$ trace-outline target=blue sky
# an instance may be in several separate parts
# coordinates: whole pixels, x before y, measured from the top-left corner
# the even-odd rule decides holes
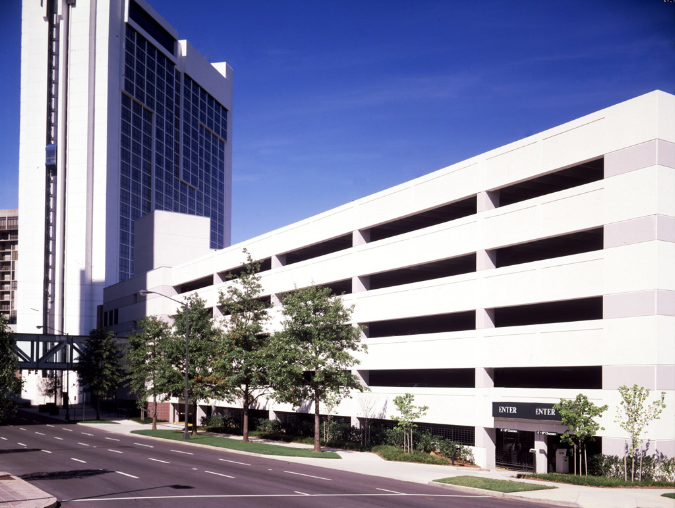
[[[656,89],[675,94],[675,4],[656,0],[572,1],[556,2],[521,0],[490,1],[304,0],[190,0],[149,0],[153,6],[210,61],[226,61],[234,68],[233,183],[233,242],[241,241],[438,169],[480,153]],[[0,0],[0,59],[4,73],[0,86],[0,209],[17,207],[20,79],[20,1]]]

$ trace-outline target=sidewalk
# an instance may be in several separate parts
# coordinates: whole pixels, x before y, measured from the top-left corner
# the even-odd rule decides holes
[[[21,508],[49,508],[59,506],[56,498],[46,493],[27,482],[19,478],[4,472],[0,471],[0,505],[4,507]]]
[[[505,494],[475,489],[451,486],[447,487],[487,495],[517,500],[547,503],[554,505],[587,508],[675,508],[675,500],[663,497],[662,493],[675,492],[671,489],[615,489],[588,487],[556,483],[532,481],[516,479],[516,472],[501,469],[492,471],[470,468],[387,461],[372,453],[336,450],[343,460],[329,460],[316,458],[264,456],[271,459],[300,463],[325,468],[419,483],[432,483],[436,479],[458,476],[475,476],[520,482],[550,485],[557,487],[556,489]],[[128,420],[109,418],[103,417],[118,422],[118,424],[81,424],[94,426],[113,433],[127,434],[134,430],[151,428],[149,425],[144,425]],[[183,425],[160,423],[157,428],[180,430]],[[279,445],[311,448],[311,445],[293,444],[274,442]],[[95,415],[86,413],[84,418],[93,419]],[[233,453],[248,454],[248,452],[228,450]],[[15,506],[50,506],[40,504]],[[65,415],[58,415],[58,419],[65,420]],[[37,414],[37,409],[28,411]],[[230,436],[235,439],[239,436]]]

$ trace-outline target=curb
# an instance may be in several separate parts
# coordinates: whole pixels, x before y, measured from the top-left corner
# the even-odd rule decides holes
[[[8,486],[7,490],[17,499],[6,499],[0,495],[0,503],[19,508],[24,507],[29,508],[56,508],[60,506],[59,501],[53,496],[45,492],[28,482],[16,476],[4,472],[0,472],[0,477],[4,477],[3,482],[3,486]],[[10,477],[11,484],[7,484],[7,477]],[[44,500],[44,505],[39,502]]]

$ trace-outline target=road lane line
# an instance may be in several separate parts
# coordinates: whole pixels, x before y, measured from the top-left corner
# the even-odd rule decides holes
[[[192,452],[187,452],[175,450],[169,450],[172,452],[181,453],[183,454],[194,455]]]
[[[294,493],[299,494],[305,496],[309,496],[310,494],[304,492],[298,491],[294,491]]]
[[[71,460],[76,461],[81,463],[85,463],[87,462],[76,458],[71,458]]]
[[[67,431],[72,432],[73,430],[71,429],[63,428],[61,429]]]
[[[88,444],[79,442],[77,444],[85,446],[89,446]]]
[[[210,474],[216,475],[233,479],[236,477],[228,475],[215,472],[205,470],[204,472]]]
[[[400,492],[384,489],[380,488],[376,488],[376,490],[377,490],[390,493],[404,495],[406,494]]]
[[[168,464],[171,462],[161,460],[159,459],[152,458],[148,458],[149,460],[163,463]]]
[[[89,433],[83,432],[81,433],[88,436],[92,436],[93,437],[94,435]]]
[[[0,439],[7,441],[7,438],[3,437],[0,437]]]
[[[18,442],[19,443],[16,443],[20,445],[25,447],[28,445]]]
[[[115,450],[109,449],[108,450],[108,451],[116,453],[122,454],[123,452]]]
[[[41,451],[46,453],[50,454],[53,452],[46,450],[41,450]]]
[[[346,493],[322,494],[315,494],[296,493],[292,494],[220,494],[198,495],[150,496],[120,497],[112,497],[98,498],[94,499],[90,497],[85,498],[67,499],[63,502],[88,502],[123,501],[128,500],[132,501],[147,500],[184,499],[182,500],[207,499],[225,499],[230,498],[235,499],[258,498],[264,499],[285,498],[297,497],[301,495],[306,496],[328,498],[358,498],[381,497],[390,497],[399,496],[399,494],[379,493],[356,494]],[[406,497],[449,498],[457,498],[476,499],[478,498],[491,499],[495,497],[488,495],[464,494],[447,494],[427,493],[425,494],[405,494]]]
[[[48,424],[45,425],[48,427],[52,427],[52,428],[55,426]]]
[[[58,440],[63,440],[63,438],[57,437],[53,437]]]
[[[115,441],[120,441],[120,440],[115,438],[105,437],[105,439]]]
[[[129,474],[119,471],[115,471],[116,473],[129,477],[133,478],[138,479],[139,477]]]
[[[25,428],[21,428],[20,426],[20,430],[25,431],[27,430]]]
[[[250,466],[251,464],[229,460],[223,459],[219,459],[217,460],[222,461],[230,463],[238,464],[243,465]]]
[[[43,436],[46,434],[39,432],[35,431],[35,433],[39,435],[43,435]]]
[[[132,443],[135,445],[141,446],[145,447],[154,448],[154,446],[145,444],[137,443]]]
[[[310,475],[306,474],[288,471],[283,471],[286,473],[297,475],[319,479],[330,481],[332,481],[331,479],[327,478]]]

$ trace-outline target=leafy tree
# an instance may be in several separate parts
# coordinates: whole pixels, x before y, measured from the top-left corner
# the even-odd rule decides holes
[[[600,416],[608,407],[607,405],[601,406],[597,406],[588,400],[587,396],[579,393],[574,400],[560,398],[560,403],[553,405],[561,419],[562,423],[568,427],[564,434],[560,436],[563,444],[573,445],[574,451],[574,474],[576,474],[576,458],[577,448],[579,451],[579,472],[581,475],[581,451],[583,448],[584,462],[586,465],[586,476],[588,473],[586,447],[586,442],[593,440],[598,430],[605,430],[593,419]]]
[[[188,347],[189,351],[188,396],[193,405],[193,417],[192,435],[196,433],[197,422],[196,417],[198,402],[215,396],[214,385],[211,379],[211,367],[218,342],[218,332],[214,326],[211,309],[206,308],[204,302],[196,293],[187,298],[189,333]],[[184,394],[185,380],[186,307],[182,306],[174,318],[174,331],[167,343],[167,360],[170,367],[166,372],[167,387],[171,393],[177,396]],[[189,420],[189,408],[186,400],[185,418]]]
[[[99,329],[91,330],[88,338],[83,345],[77,369],[80,385],[96,399],[96,418],[100,420],[100,400],[112,392],[116,391],[123,379],[123,375],[121,367],[121,357],[115,334],[111,330]]]
[[[44,397],[53,398],[55,403],[57,402],[57,396],[61,388],[61,380],[55,371],[48,371],[47,376],[42,378],[38,387],[40,394],[44,396]]]
[[[230,314],[223,321],[223,330],[213,367],[212,378],[217,385],[217,392],[227,401],[240,401],[243,411],[243,442],[249,442],[249,409],[259,398],[270,393],[271,389],[270,384],[269,365],[274,361],[269,336],[265,331],[265,326],[269,318],[268,313],[269,304],[260,299],[262,288],[260,281],[260,264],[253,261],[249,253],[244,249],[247,259],[241,272],[235,277],[234,283],[227,288],[226,292],[220,292],[219,302],[225,314]]]
[[[416,406],[413,404],[414,400],[414,395],[408,393],[396,397],[392,400],[401,416],[393,416],[392,419],[398,422],[397,426],[402,430],[404,438],[403,445],[405,453],[412,453],[413,449],[413,435],[414,429],[418,427],[414,422],[424,416],[428,410],[428,406]]]
[[[16,412],[15,396],[21,391],[21,379],[16,375],[17,371],[17,358],[15,350],[16,341],[9,328],[3,315],[0,315],[0,422],[12,417]]]
[[[171,328],[169,324],[153,315],[140,320],[138,328],[128,338],[128,346],[126,354],[126,365],[127,371],[126,382],[130,389],[138,396],[139,405],[142,410],[148,399],[152,398],[153,409],[152,414],[152,429],[157,430],[157,402],[168,399],[170,389],[167,382],[168,370],[172,367],[168,364],[166,351],[171,335]]]
[[[275,335],[276,361],[271,366],[275,371],[275,399],[297,405],[308,400],[314,403],[314,452],[320,452],[320,404],[332,398],[337,401],[350,395],[352,389],[363,391],[364,388],[349,370],[360,362],[351,354],[366,352],[366,346],[360,344],[360,329],[350,324],[353,307],[345,307],[340,297],[331,295],[331,289],[313,286],[291,292],[283,300],[283,313],[282,331]]]
[[[618,389],[622,398],[615,421],[627,432],[630,438],[630,448],[627,453],[633,458],[632,462],[631,481],[634,481],[635,461],[642,440],[641,436],[651,421],[659,419],[662,411],[666,406],[664,402],[665,396],[665,392],[661,392],[661,399],[653,400],[649,405],[647,402],[650,394],[650,390],[635,384],[630,389],[626,385],[622,386]]]

